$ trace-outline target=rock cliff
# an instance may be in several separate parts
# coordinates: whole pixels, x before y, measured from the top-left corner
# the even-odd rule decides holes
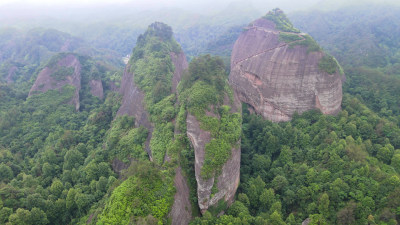
[[[211,207],[217,207],[221,199],[227,207],[233,203],[234,197],[240,181],[240,160],[241,156],[240,145],[240,140],[238,141],[236,146],[230,149],[230,156],[223,166],[220,173],[216,177],[214,176],[208,179],[204,179],[201,174],[201,171],[205,162],[206,146],[212,139],[211,133],[202,129],[200,123],[196,117],[189,113],[187,117],[187,135],[192,144],[195,154],[195,172],[197,184],[197,194],[199,207],[202,213],[203,213]],[[239,99],[235,94],[233,102],[229,102],[226,98],[223,104],[232,106],[231,113],[236,113],[241,111],[241,104]],[[206,115],[218,118],[220,117],[209,110]],[[213,189],[217,190],[216,193]]]
[[[188,65],[185,54],[182,52],[179,53],[171,52],[170,55],[172,62],[175,68],[172,80],[172,92],[175,93],[176,93],[176,88],[182,77],[183,72],[188,68]]]
[[[217,57],[211,57],[210,54],[193,59],[189,66],[188,74],[184,76],[179,86],[179,100],[181,104],[185,106],[187,111],[186,122],[186,134],[194,151],[195,163],[194,161],[195,176],[197,183],[197,193],[198,205],[202,214],[208,210],[216,215],[222,213],[233,201],[239,183],[240,175],[240,145],[241,123],[241,103],[237,95],[231,90],[226,79],[225,68],[221,59]]]
[[[96,80],[92,79],[94,80],[90,80],[89,84],[90,88],[90,91],[92,95],[97,97],[101,99],[103,99],[104,95],[103,90],[104,92],[102,82],[101,80]]]
[[[120,93],[122,96],[122,103],[117,113],[117,117],[118,116],[126,115],[135,117],[135,127],[139,127],[142,126],[148,129],[149,133],[146,142],[146,149],[151,161],[152,157],[151,151],[149,145],[150,140],[152,136],[153,126],[150,122],[148,113],[144,107],[144,93],[137,86],[133,81],[134,77],[133,73],[129,72],[130,64],[128,64],[125,68],[121,83]]]
[[[39,74],[34,84],[30,89],[29,96],[38,93],[45,92],[49,90],[59,90],[66,85],[71,85],[75,87],[75,92],[74,96],[69,103],[70,104],[74,105],[76,110],[78,111],[80,106],[79,97],[79,92],[81,88],[81,64],[78,59],[74,54],[67,54],[65,55],[59,55],[63,57],[55,58],[55,62],[49,63]]]
[[[313,109],[320,109],[323,114],[335,114],[340,111],[342,98],[342,78],[341,69],[336,60],[332,57],[328,63],[333,64],[335,70],[329,72],[320,61],[328,57],[309,36],[292,27],[289,21],[280,20],[283,14],[280,10],[276,10],[265,17],[257,20],[250,24],[241,34],[234,45],[231,58],[231,71],[229,79],[231,84],[242,102],[249,104],[257,114],[261,114],[265,118],[277,122],[290,120],[295,112],[301,113]],[[282,26],[289,23],[289,27]]]
[[[188,224],[192,217],[192,207],[189,198],[189,194],[190,190],[184,173],[178,162],[171,160],[172,156],[167,153],[168,143],[174,142],[173,137],[180,134],[176,129],[170,137],[166,138],[160,135],[165,124],[174,124],[176,120],[171,117],[163,117],[160,115],[164,109],[165,105],[159,103],[168,103],[164,100],[169,98],[171,108],[180,106],[176,101],[176,96],[170,94],[176,94],[176,90],[184,71],[188,66],[185,54],[181,51],[180,47],[173,38],[171,28],[164,24],[156,22],[150,26],[144,34],[139,37],[138,42],[126,67],[122,78],[120,92],[122,96],[122,103],[117,113],[117,116],[126,115],[135,117],[135,127],[143,126],[149,131],[147,139],[145,143],[145,148],[149,156],[150,160],[158,164],[168,163],[173,164],[174,174],[173,181],[176,191],[173,204],[169,213],[172,224]],[[113,161],[116,168],[126,168],[128,165],[119,163],[117,159]],[[146,48],[146,46],[151,46],[151,48]],[[165,160],[160,160],[161,156]]]

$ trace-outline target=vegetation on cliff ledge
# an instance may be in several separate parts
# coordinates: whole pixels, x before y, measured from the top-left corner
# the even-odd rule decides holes
[[[281,30],[279,31],[289,32],[300,33],[300,31],[294,27],[292,23],[290,21],[286,16],[282,10],[278,8],[276,8],[266,14],[263,18],[264,18],[273,22],[276,24],[276,29]]]
[[[205,158],[203,166],[201,170],[201,174],[204,179],[208,179],[217,175],[221,172],[222,167],[230,157],[232,148],[237,144],[241,134],[241,117],[240,113],[231,113],[231,106],[225,105],[232,103],[232,91],[229,86],[226,79],[226,74],[222,60],[217,57],[213,57],[206,55],[194,59],[190,64],[188,73],[183,78],[180,84],[179,97],[180,102],[185,105],[189,113],[193,114],[200,122],[200,128],[204,130],[210,131],[212,138],[210,142],[205,145]],[[227,103],[225,99],[229,99]]]

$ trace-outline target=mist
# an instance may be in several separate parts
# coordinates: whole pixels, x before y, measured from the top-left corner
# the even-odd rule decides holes
[[[251,19],[257,18],[274,8],[280,8],[289,14],[294,12],[310,10],[335,10],[341,7],[359,5],[378,4],[400,4],[395,0],[388,0],[384,1],[372,0],[359,0],[353,1],[341,0],[337,1],[329,0],[305,0],[301,1],[289,0],[253,0],[249,1],[241,0],[237,1],[229,0],[198,0],[194,1],[178,0],[117,0],[113,1],[101,0],[62,0],[58,1],[46,0],[3,0],[0,4],[0,27],[16,27],[22,29],[29,29],[37,27],[54,28],[69,32],[74,32],[80,26],[87,24],[101,23],[114,24],[128,23],[133,28],[144,28],[150,23],[157,20],[168,23],[172,26],[185,27],[200,23],[206,24],[210,21],[215,24],[215,22],[240,24]],[[223,21],[217,20],[223,16]]]

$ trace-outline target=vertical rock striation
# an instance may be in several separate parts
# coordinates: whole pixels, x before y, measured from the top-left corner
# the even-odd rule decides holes
[[[97,97],[101,99],[103,99],[104,96],[103,89],[102,81],[100,80],[96,80],[92,79],[94,80],[90,80],[89,84],[90,88],[90,91],[92,95]]]
[[[229,158],[223,166],[221,172],[217,177],[213,177],[209,179],[202,179],[201,172],[205,159],[206,150],[205,152],[206,145],[212,140],[211,133],[200,128],[200,123],[195,116],[188,113],[187,120],[187,135],[194,149],[195,155],[195,172],[197,184],[198,203],[201,211],[203,213],[214,205],[216,208],[221,200],[225,202],[227,207],[233,203],[235,194],[239,184],[240,178],[240,161],[241,157],[240,144],[240,139],[236,146],[231,149],[231,154]],[[224,105],[231,105],[231,113],[241,112],[241,104],[239,98],[235,95],[232,104],[227,97],[224,101]],[[208,116],[219,117],[212,112],[206,112]],[[212,193],[213,186],[218,190],[216,193]]]
[[[136,85],[133,80],[134,78],[134,74],[129,72],[130,64],[128,64],[125,68],[121,83],[120,93],[122,96],[122,103],[117,113],[117,117],[118,116],[126,115],[135,117],[135,126],[138,127],[142,126],[148,129],[149,133],[145,145],[146,145],[146,149],[151,161],[152,157],[151,150],[149,144],[152,136],[153,126],[150,121],[148,112],[144,109],[144,93]]]
[[[244,30],[234,45],[231,58],[231,65],[230,82],[241,101],[250,105],[256,113],[260,114],[265,118],[275,122],[290,120],[295,112],[301,113],[313,109],[320,109],[323,114],[335,114],[340,111],[342,98],[342,76],[339,68],[331,74],[321,69],[319,65],[320,61],[326,54],[319,49],[313,51],[309,49],[306,43],[306,38],[313,41],[310,37],[303,33],[280,31],[274,22],[261,17]],[[293,39],[288,41],[282,40],[281,35],[290,35]]]
[[[171,60],[175,68],[172,80],[172,92],[176,94],[176,90],[177,86],[181,79],[184,71],[185,70],[188,68],[188,62],[187,62],[185,54],[182,52],[178,53],[172,52],[170,54]]]

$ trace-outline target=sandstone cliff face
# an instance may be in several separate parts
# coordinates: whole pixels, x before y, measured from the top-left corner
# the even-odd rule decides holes
[[[19,69],[15,66],[11,66],[13,67],[9,68],[8,74],[6,78],[7,84],[11,84],[14,83],[13,79],[15,75],[18,70]]]
[[[81,88],[81,64],[76,56],[72,54],[68,54],[59,60],[55,66],[51,67],[45,67],[39,74],[34,84],[31,88],[29,95],[30,96],[38,92],[45,92],[49,90],[61,90],[62,87],[66,85],[71,85],[75,87],[75,92],[74,96],[69,103],[74,105],[76,110],[78,111],[80,106],[79,97],[79,92]],[[63,74],[64,78],[60,80],[55,79],[52,74],[57,71],[61,67],[68,67],[66,68],[72,67],[73,69],[71,74]]]
[[[318,64],[321,59],[324,55],[322,51],[312,52],[308,52],[306,46],[299,45],[289,46],[290,42],[286,43],[279,40],[280,31],[277,30],[274,23],[265,19],[258,19],[240,35],[233,48],[231,59],[231,65],[230,82],[241,101],[246,103],[253,107],[256,113],[260,114],[265,118],[277,122],[290,120],[292,116],[295,112],[302,113],[308,110],[318,108],[325,114],[335,114],[339,112],[341,108],[342,94],[342,77],[338,72],[331,74],[320,70]]]
[[[209,131],[205,131],[200,128],[200,124],[196,117],[189,113],[187,117],[187,135],[189,138],[194,149],[195,155],[195,172],[197,184],[198,203],[201,211],[203,213],[212,206],[216,206],[221,199],[225,201],[228,206],[232,204],[240,179],[240,159],[241,155],[240,146],[240,139],[237,146],[237,147],[231,149],[231,155],[227,162],[223,166],[221,174],[217,178],[213,177],[207,180],[203,179],[201,176],[201,170],[204,163],[205,155],[205,146],[212,138]],[[239,98],[235,94],[233,105],[230,103],[228,97],[224,101],[224,105],[231,105],[231,112],[241,112],[241,104]],[[217,179],[217,184],[218,193],[212,194],[213,185],[215,185],[215,179]],[[211,112],[207,112],[207,116],[218,116]]]
[[[176,189],[176,193],[174,197],[174,202],[171,209],[170,214],[171,219],[173,224],[183,224],[181,225],[189,224],[192,218],[192,207],[190,202],[189,197],[190,192],[189,187],[187,180],[182,171],[181,166],[178,166],[175,171],[174,185]],[[181,79],[184,72],[188,67],[188,65],[185,54],[183,52],[177,53],[171,52],[170,54],[171,60],[175,68],[172,80],[172,93],[177,93],[176,89]],[[168,161],[170,160],[168,155],[166,153],[164,161]],[[174,133],[175,135],[181,132],[175,128]]]
[[[127,70],[130,68],[130,64],[128,64],[125,69],[122,79],[121,84],[120,93],[123,97],[122,98],[122,103],[117,113],[117,117],[118,116],[126,115],[135,117],[135,127],[139,127],[142,126],[148,129],[149,133],[147,139],[145,143],[147,153],[152,161],[152,156],[151,151],[149,146],[150,140],[152,136],[153,126],[150,122],[148,113],[144,107],[144,98],[145,96],[143,92],[135,85],[134,80],[134,75]]]
[[[173,63],[175,68],[174,73],[172,80],[172,92],[175,93],[176,93],[176,88],[182,77],[184,70],[188,68],[188,62],[187,62],[185,54],[182,52],[178,53],[171,52],[170,55],[172,62]]]
[[[101,99],[103,99],[104,96],[103,89],[102,81],[100,80],[90,80],[89,84],[90,88],[90,91],[92,95],[97,97]]]
[[[176,189],[176,192],[174,198],[174,202],[172,208],[170,212],[170,216],[172,220],[172,224],[179,224],[184,225],[189,224],[189,223],[192,218],[191,204],[189,198],[190,191],[188,186],[186,177],[183,174],[181,167],[178,167],[175,171],[174,185]]]

